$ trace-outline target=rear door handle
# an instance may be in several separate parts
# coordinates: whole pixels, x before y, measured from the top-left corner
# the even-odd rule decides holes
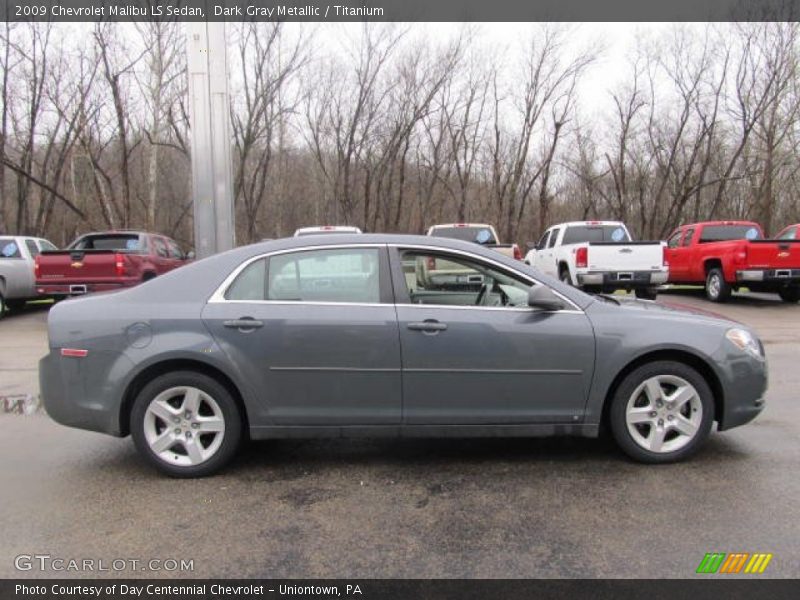
[[[447,329],[447,325],[434,320],[419,322],[412,322],[407,324],[407,329],[414,331],[419,331],[433,333],[446,330]]]
[[[238,329],[243,330],[250,330],[262,327],[264,322],[250,318],[241,318],[239,319],[229,320],[222,322],[225,327]]]

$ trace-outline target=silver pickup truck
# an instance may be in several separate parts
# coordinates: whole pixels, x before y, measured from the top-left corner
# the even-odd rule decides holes
[[[41,297],[37,294],[35,284],[35,259],[43,250],[57,250],[58,248],[46,239],[23,236],[8,236],[0,235],[0,319],[7,310],[17,310],[22,308],[27,301]]]

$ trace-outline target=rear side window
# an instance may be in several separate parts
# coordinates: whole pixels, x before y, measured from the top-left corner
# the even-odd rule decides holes
[[[466,226],[462,227],[448,227],[434,228],[431,235],[437,237],[455,239],[483,244],[497,244],[498,242],[491,229],[484,227],[473,227]]]
[[[683,239],[682,246],[686,247],[690,245],[694,235],[694,229],[688,229]]]
[[[19,247],[15,240],[10,238],[0,238],[0,258],[21,258],[21,252]]]
[[[562,244],[565,245],[587,242],[624,242],[631,241],[625,229],[617,225],[579,225],[567,227]]]
[[[559,234],[560,233],[560,229],[556,229],[552,231],[548,245],[548,249],[554,247]]]
[[[259,259],[247,266],[239,275],[228,289],[225,295],[226,300],[253,301],[263,301],[266,297],[266,259]]]
[[[71,248],[78,250],[101,250],[138,251],[142,250],[139,235],[135,234],[100,234],[86,236],[76,241]]]
[[[29,252],[32,257],[36,257],[40,252],[38,247],[35,241],[30,239],[26,239],[25,242],[27,248]]]
[[[268,270],[267,299],[278,301],[316,302],[371,303],[380,302],[380,283],[379,250],[374,248],[346,248],[302,251],[272,256],[269,261]]]

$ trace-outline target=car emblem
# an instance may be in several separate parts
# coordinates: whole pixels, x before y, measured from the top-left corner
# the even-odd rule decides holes
[[[618,251],[621,253],[631,253],[632,251],[632,249],[628,248],[623,248]]]
[[[81,268],[83,265],[84,264],[80,261],[75,261],[71,263],[71,267],[74,268]]]
[[[782,251],[777,254],[778,258],[784,258],[789,257],[790,253],[791,252],[786,251]]]

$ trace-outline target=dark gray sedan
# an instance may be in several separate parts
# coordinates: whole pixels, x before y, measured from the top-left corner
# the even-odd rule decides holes
[[[378,436],[595,436],[607,426],[624,452],[638,461],[660,463],[683,459],[697,450],[716,421],[721,431],[749,422],[762,410],[767,372],[762,344],[747,327],[712,316],[675,310],[652,302],[588,295],[542,275],[522,263],[467,242],[416,236],[344,235],[283,239],[247,246],[197,262],[129,290],[65,301],[52,308],[48,321],[50,353],[40,361],[41,391],[48,414],[62,424],[122,436],[131,434],[142,455],[163,471],[174,476],[201,476],[217,470],[233,456],[243,438]]]

